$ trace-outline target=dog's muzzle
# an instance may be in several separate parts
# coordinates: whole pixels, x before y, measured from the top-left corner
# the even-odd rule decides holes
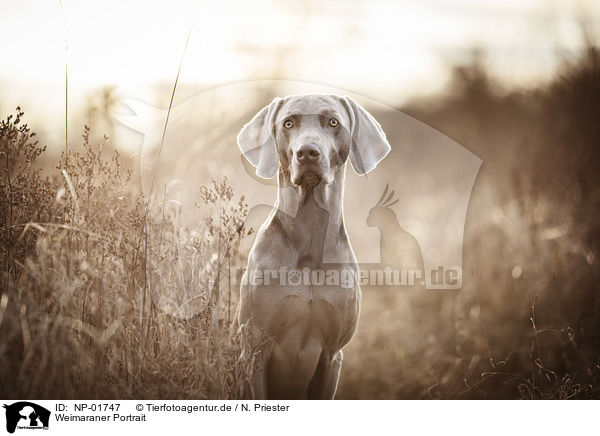
[[[293,183],[297,185],[302,185],[310,187],[315,186],[320,183],[321,179],[323,178],[322,159],[320,149],[314,144],[304,144],[297,149],[294,154],[294,158],[297,169],[296,174],[294,178]]]

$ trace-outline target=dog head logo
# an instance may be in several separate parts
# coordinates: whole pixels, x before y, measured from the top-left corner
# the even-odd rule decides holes
[[[10,405],[2,405],[6,410],[6,428],[9,433],[14,433],[16,429],[48,429],[49,425],[50,411],[43,407],[31,402],[17,402]]]
[[[352,169],[345,172],[343,211],[345,225],[359,265],[364,270],[381,266],[411,265],[424,272],[424,286],[429,289],[460,289],[462,285],[462,249],[466,214],[470,197],[482,160],[444,134],[393,107],[353,94],[350,98],[340,97],[340,102],[357,102],[369,112],[358,111],[367,120],[378,120],[364,125],[379,126],[364,144],[379,144],[377,137],[385,137],[391,147],[368,147],[349,151],[348,162]],[[130,129],[121,131],[139,145],[139,174],[143,192],[150,199],[155,198],[165,204],[177,205],[176,215],[188,229],[198,224],[200,210],[195,206],[199,187],[226,177],[235,192],[243,194],[249,207],[246,225],[257,230],[271,212],[279,188],[276,174],[280,159],[265,159],[274,154],[271,123],[256,124],[268,128],[256,129],[257,147],[241,150],[243,154],[233,152],[237,135],[253,117],[273,119],[283,133],[289,132],[290,153],[294,143],[294,119],[282,118],[284,107],[276,103],[288,101],[274,96],[312,94],[345,96],[345,91],[306,83],[283,81],[239,82],[209,90],[172,107],[167,130],[163,132],[167,111],[130,99],[122,100],[127,113],[115,116],[116,120]],[[290,166],[290,172],[305,177],[297,180],[301,183],[320,178],[327,179],[335,165],[319,168],[316,150],[306,150],[305,168]],[[329,124],[320,127],[342,132],[346,120],[353,140],[362,134],[355,129],[357,112],[352,105],[343,105],[335,116],[328,117]],[[315,131],[320,131],[316,123],[324,118],[310,109],[300,108],[305,120],[304,127],[314,122]],[[280,203],[280,210],[293,217],[296,211]],[[330,148],[341,157],[345,150],[332,143]],[[197,301],[196,295],[188,295],[180,301]],[[376,202],[387,184],[388,190],[380,201]],[[142,138],[132,136],[131,131],[142,133]],[[413,254],[407,259],[400,255],[408,251]],[[317,136],[311,144],[323,144]],[[329,153],[329,165],[336,153]],[[259,110],[270,101],[275,102]]]

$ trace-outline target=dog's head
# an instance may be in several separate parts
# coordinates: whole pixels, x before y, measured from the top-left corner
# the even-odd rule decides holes
[[[280,170],[288,172],[291,183],[295,185],[314,186],[321,182],[331,183],[337,169],[341,169],[349,157],[354,170],[361,175],[368,173],[387,155],[391,148],[381,127],[371,115],[349,97],[341,97],[333,95],[297,95],[284,98],[275,98],[272,103],[261,110],[249,123],[245,125],[238,136],[238,144],[246,159],[256,167],[256,175],[265,178],[272,178]]]

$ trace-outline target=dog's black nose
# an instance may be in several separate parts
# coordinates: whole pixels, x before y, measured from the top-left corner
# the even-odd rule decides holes
[[[313,144],[303,144],[296,152],[296,159],[300,162],[313,162],[318,160],[320,156],[320,152],[317,146]]]

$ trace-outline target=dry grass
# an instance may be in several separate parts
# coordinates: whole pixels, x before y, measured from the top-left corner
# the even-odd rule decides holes
[[[253,352],[243,331],[237,331],[233,322],[231,293],[227,285],[226,263],[234,256],[240,237],[247,233],[242,222],[247,211],[242,199],[234,204],[233,193],[225,181],[202,189],[203,207],[213,210],[218,219],[209,217],[201,228],[191,232],[177,226],[176,208],[136,196],[130,182],[130,171],[123,168],[117,152],[106,153],[107,143],[91,144],[89,127],[84,130],[82,146],[62,156],[55,175],[44,178],[34,169],[35,161],[44,150],[31,140],[29,129],[20,125],[22,112],[4,122],[0,133],[2,156],[6,159],[2,188],[2,275],[0,363],[3,381],[1,395],[6,398],[246,398],[252,396],[249,381],[253,372]],[[178,300],[177,311],[156,297],[157,289],[172,302]],[[194,306],[177,299],[192,294]]]

